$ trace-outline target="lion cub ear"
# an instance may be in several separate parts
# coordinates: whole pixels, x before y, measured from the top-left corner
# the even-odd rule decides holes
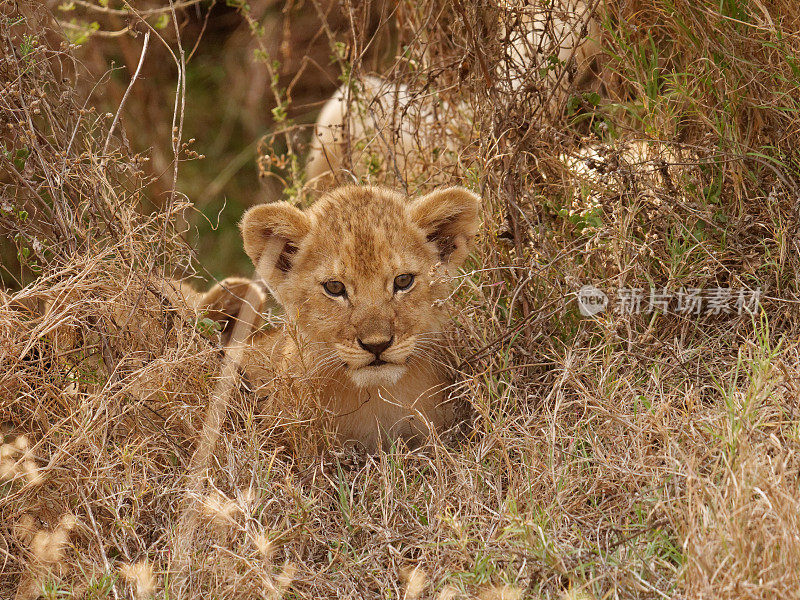
[[[309,233],[311,223],[307,215],[286,201],[254,206],[244,214],[240,226],[242,233],[245,251],[256,266],[256,270],[270,287],[276,285],[282,281],[286,273],[291,269],[293,258],[303,238]]]
[[[414,200],[410,206],[410,214],[413,221],[426,233],[428,241],[434,242],[439,250],[440,259],[449,266],[458,267],[462,265],[470,250],[479,227],[480,197],[467,189],[460,187],[451,187],[438,190]]]

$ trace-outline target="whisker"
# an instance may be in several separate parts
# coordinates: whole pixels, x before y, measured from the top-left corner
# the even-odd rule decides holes
[[[323,369],[330,364],[334,363],[340,360],[335,349],[323,354],[313,368],[308,371],[307,376],[312,376]]]
[[[320,372],[326,368],[331,364],[333,364],[337,361],[336,357],[330,357],[315,365],[314,368],[308,371],[308,375],[313,375]]]
[[[433,352],[427,349],[423,348],[416,352],[412,356],[416,359],[422,360],[420,359],[424,358],[428,360],[428,361],[442,366],[449,369],[451,365],[444,361]]]

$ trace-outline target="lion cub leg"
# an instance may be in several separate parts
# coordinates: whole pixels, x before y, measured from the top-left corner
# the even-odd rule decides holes
[[[231,340],[235,327],[240,322],[245,329],[244,338],[248,337],[266,323],[263,314],[268,304],[268,296],[264,286],[255,281],[244,278],[230,277],[217,284],[204,294],[200,294],[196,301],[196,308],[205,311],[207,317],[221,324],[221,332],[223,344],[228,344]]]

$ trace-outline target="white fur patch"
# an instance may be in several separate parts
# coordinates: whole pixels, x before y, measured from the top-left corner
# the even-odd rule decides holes
[[[355,386],[363,388],[368,387],[395,385],[406,371],[406,366],[394,364],[386,364],[379,366],[369,366],[347,371]]]

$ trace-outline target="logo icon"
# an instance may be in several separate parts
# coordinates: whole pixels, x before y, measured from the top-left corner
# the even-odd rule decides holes
[[[586,316],[593,316],[605,310],[608,304],[608,297],[603,291],[591,285],[585,285],[578,290],[577,299],[578,305],[581,315]]]

